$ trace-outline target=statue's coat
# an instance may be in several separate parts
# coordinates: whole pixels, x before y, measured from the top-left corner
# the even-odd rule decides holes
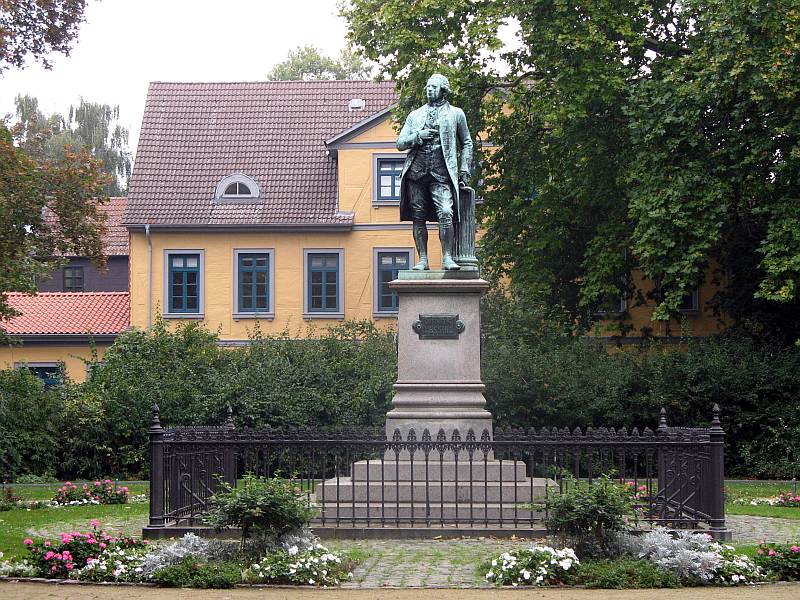
[[[461,171],[471,172],[473,145],[463,110],[446,102],[438,111],[438,125],[442,150],[449,174],[454,197],[454,220],[458,219],[459,192],[458,173],[458,142],[461,141]],[[401,176],[400,209],[400,221],[413,221],[412,216],[406,174],[414,160],[419,146],[415,145],[416,133],[424,127],[428,111],[428,105],[424,105],[409,114],[397,140],[397,149],[402,151],[410,149],[404,164]],[[429,198],[427,221],[439,221],[433,205]]]

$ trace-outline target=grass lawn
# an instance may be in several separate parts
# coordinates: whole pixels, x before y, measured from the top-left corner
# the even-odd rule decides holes
[[[726,514],[785,518],[800,520],[800,507],[781,507],[765,505],[755,506],[733,502],[736,500],[747,501],[757,498],[775,497],[781,492],[792,492],[792,484],[757,481],[738,483],[726,483]]]
[[[23,539],[37,535],[54,536],[63,531],[86,531],[90,529],[90,520],[97,519],[106,531],[115,533],[122,532],[139,536],[148,519],[149,504],[145,502],[138,502],[119,505],[90,505],[37,509],[14,509],[7,511],[0,511],[0,552],[4,553],[6,558],[13,556],[25,557],[26,553]],[[60,484],[54,484],[50,486],[36,486],[14,485],[14,494],[24,500],[41,500],[52,499]],[[143,494],[147,489],[147,483],[128,485],[131,495]]]

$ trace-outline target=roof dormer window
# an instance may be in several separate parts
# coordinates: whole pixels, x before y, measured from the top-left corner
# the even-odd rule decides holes
[[[217,184],[215,194],[215,199],[219,201],[255,201],[259,199],[260,195],[260,190],[256,182],[251,178],[242,174],[233,174],[224,178]]]

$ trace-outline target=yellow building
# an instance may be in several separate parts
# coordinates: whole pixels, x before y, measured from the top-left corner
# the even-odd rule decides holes
[[[410,225],[399,221],[399,175],[405,155],[395,149],[396,132],[390,122],[389,109],[396,99],[392,82],[348,81],[303,81],[220,84],[152,84],[149,91],[124,222],[130,232],[131,325],[145,328],[159,315],[172,322],[188,319],[200,321],[228,342],[245,341],[256,320],[264,333],[303,333],[347,319],[395,319],[397,298],[385,286],[399,270],[409,268],[415,258]],[[435,243],[431,243],[434,265],[439,259]]]

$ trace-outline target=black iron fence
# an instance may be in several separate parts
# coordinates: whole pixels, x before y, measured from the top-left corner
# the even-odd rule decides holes
[[[230,413],[225,426],[161,428],[156,406],[150,428],[151,472],[150,536],[159,531],[201,525],[208,498],[219,489],[220,481],[231,483],[248,471],[260,476],[280,476],[294,479],[318,511],[316,527],[436,527],[537,528],[546,514],[536,505],[549,494],[560,493],[575,479],[590,481],[604,474],[634,487],[644,520],[674,528],[706,528],[717,537],[725,536],[723,461],[724,434],[716,405],[709,428],[669,428],[664,410],[656,430],[594,429],[501,429],[477,432],[410,430],[404,439],[397,430],[390,441],[382,428],[235,429]]]

